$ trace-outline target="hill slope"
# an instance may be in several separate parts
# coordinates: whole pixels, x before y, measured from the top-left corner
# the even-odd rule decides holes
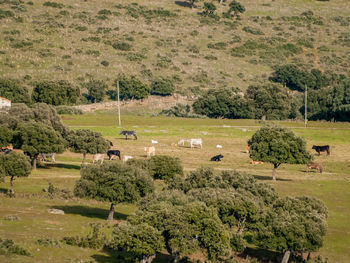
[[[150,81],[153,77],[164,76],[170,77],[176,82],[178,92],[188,95],[210,87],[230,86],[245,89],[249,84],[267,79],[275,65],[290,63],[304,66],[309,69],[314,68],[348,74],[350,61],[350,35],[348,28],[350,22],[348,0],[334,0],[327,2],[312,0],[301,0],[261,1],[255,0],[241,1],[246,9],[239,20],[222,17],[222,13],[227,11],[229,2],[216,2],[218,19],[205,17],[200,14],[203,10],[203,2],[199,2],[196,8],[190,8],[186,2],[176,1],[155,1],[143,0],[133,3],[129,1],[95,0],[76,1],[68,0],[53,2],[41,1],[1,0],[0,5],[0,76],[23,79],[30,86],[31,81],[46,79],[66,79],[77,84],[91,78],[102,79],[111,84],[118,74],[137,75],[145,81]]]

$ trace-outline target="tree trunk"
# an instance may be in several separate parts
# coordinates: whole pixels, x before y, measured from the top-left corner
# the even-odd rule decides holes
[[[86,164],[85,163],[86,157],[86,153],[83,153],[83,156],[82,165]]]
[[[140,259],[140,263],[150,263],[155,259],[156,255],[154,254],[155,255],[148,256],[144,255],[142,259],[141,261]]]
[[[34,156],[33,162],[32,165],[33,170],[36,170],[37,166],[37,156]]]
[[[9,195],[12,197],[14,197],[15,194],[14,189],[13,183],[14,177],[15,176],[11,176],[10,182],[10,186]]]
[[[282,263],[288,263],[290,255],[290,251],[286,251],[284,254],[283,258],[281,262]]]
[[[276,181],[276,171],[278,167],[278,165],[274,164],[274,166],[272,174],[272,180],[275,181]]]
[[[106,220],[111,221],[114,219],[114,214],[115,204],[112,203],[110,207],[108,218],[108,219]]]
[[[173,252],[172,255],[174,258],[173,263],[178,263],[180,259],[180,253],[178,252]]]

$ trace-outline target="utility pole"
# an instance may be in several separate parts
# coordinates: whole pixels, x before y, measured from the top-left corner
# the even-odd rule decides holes
[[[119,127],[121,127],[121,123],[120,108],[120,99],[119,84],[119,79],[117,82],[117,88],[118,104],[118,121]]]
[[[305,92],[305,96],[304,100],[306,101],[304,101],[305,105],[305,111],[304,115],[305,119],[305,128],[307,128],[307,85],[305,85],[305,90],[304,94]]]

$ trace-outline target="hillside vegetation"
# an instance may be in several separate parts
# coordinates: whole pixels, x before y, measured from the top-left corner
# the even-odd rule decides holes
[[[311,0],[293,0],[269,1],[248,0],[242,2],[246,11],[237,18],[231,16],[223,17],[223,13],[228,11],[230,0],[222,3],[214,2],[217,9],[212,16],[202,14],[205,1],[196,2],[195,7],[191,9],[189,2],[177,1],[156,1],[142,0],[137,2],[104,0],[100,1],[86,0],[42,1],[0,0],[0,73],[1,77],[20,79],[31,89],[35,80],[67,80],[77,85],[92,79],[104,80],[111,86],[115,78],[122,74],[128,76],[135,75],[144,82],[149,83],[160,77],[166,77],[175,83],[175,91],[187,95],[199,94],[201,90],[216,87],[235,87],[244,91],[249,85],[267,80],[276,65],[294,64],[309,70],[313,68],[348,75],[350,60],[349,54],[350,40],[349,26],[350,22],[348,0],[321,1]]]

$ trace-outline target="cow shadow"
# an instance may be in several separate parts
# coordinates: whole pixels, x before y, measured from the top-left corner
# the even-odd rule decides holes
[[[181,1],[175,1],[175,4],[182,7],[186,7],[191,8],[191,4],[189,2]]]
[[[4,188],[0,187],[0,193],[7,194],[9,189],[8,188]]]
[[[77,205],[68,206],[70,205],[66,206],[51,206],[50,208],[63,210],[65,214],[71,214],[80,215],[91,218],[107,219],[109,211],[110,210],[100,208]],[[116,211],[115,211],[114,215],[114,219],[119,220],[126,220],[126,219],[128,215],[120,213]]]
[[[255,259],[260,261],[258,262],[281,262],[283,255],[281,253],[268,250],[264,249],[247,247],[244,251],[244,253],[240,256],[244,256],[242,257],[247,258],[247,256]]]

